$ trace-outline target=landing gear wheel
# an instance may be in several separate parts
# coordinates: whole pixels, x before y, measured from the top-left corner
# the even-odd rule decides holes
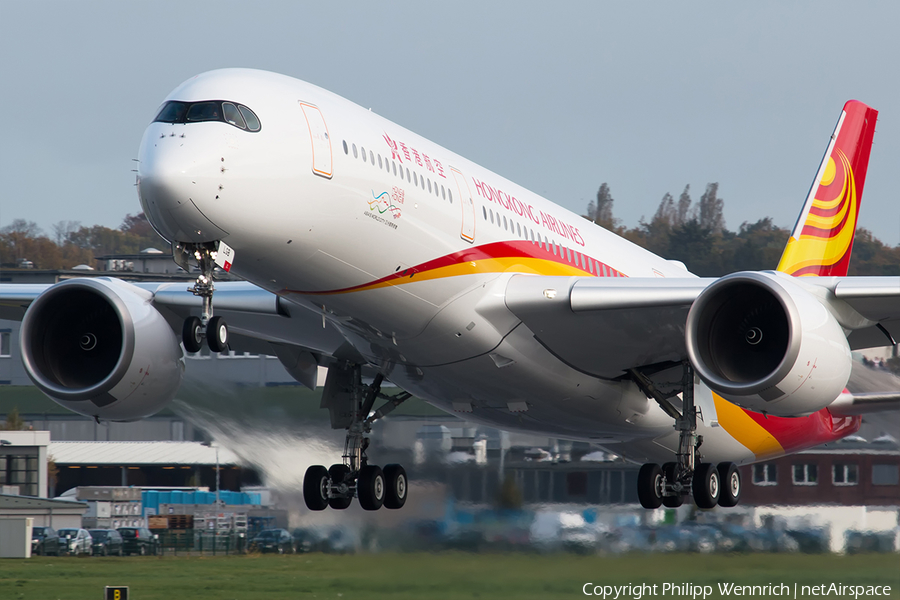
[[[662,471],[659,465],[654,463],[646,463],[641,468],[639,472],[637,485],[638,489],[638,497],[641,504],[644,508],[651,509],[657,508],[662,504],[663,492],[662,488],[663,484],[663,476]]]
[[[710,509],[715,507],[718,502],[721,490],[719,473],[715,466],[711,463],[701,463],[694,471],[692,484],[694,499],[697,506],[702,509]]]
[[[340,464],[335,464],[330,467],[328,471],[328,475],[332,485],[336,486],[344,481],[346,476],[350,474],[350,469],[346,465]],[[328,504],[332,509],[343,510],[349,507],[352,501],[352,495],[349,494],[345,497],[332,497],[328,499]]]
[[[328,470],[323,466],[319,465],[315,465],[308,468],[304,477],[303,488],[304,501],[309,509],[315,511],[320,511],[325,509],[328,505],[328,489],[329,481]]]
[[[668,508],[676,508],[682,506],[684,502],[684,496],[679,493],[676,495],[666,495],[662,497],[662,504]],[[673,483],[675,479],[677,467],[677,463],[673,462],[669,462],[662,465],[662,471],[668,484],[669,483]]]
[[[211,351],[218,353],[225,351],[228,346],[228,331],[226,323],[222,317],[216,316],[210,319],[207,326],[207,341]]]
[[[378,466],[372,465],[366,465],[360,472],[357,484],[357,492],[360,506],[365,510],[372,511],[380,509],[384,503],[385,495],[385,480],[383,472]]]
[[[731,462],[722,462],[717,467],[721,485],[721,492],[718,502],[719,506],[728,507],[734,507],[739,503],[741,492],[741,478],[740,473],[736,465]]]
[[[405,470],[400,464],[389,464],[384,467],[383,472],[385,481],[386,489],[384,500],[384,507],[390,509],[399,509],[403,507],[406,501],[408,492],[408,483]]]
[[[202,344],[202,331],[201,320],[195,316],[191,316],[184,321],[182,333],[182,341],[186,351],[190,353],[195,353],[201,350]]]

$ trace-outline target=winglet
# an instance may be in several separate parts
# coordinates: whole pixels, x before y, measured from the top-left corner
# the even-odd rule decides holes
[[[805,203],[786,246],[777,270],[796,276],[847,276],[848,269],[878,111],[858,101],[850,100],[845,104]]]

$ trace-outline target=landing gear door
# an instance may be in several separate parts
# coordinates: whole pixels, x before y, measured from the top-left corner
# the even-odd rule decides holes
[[[302,102],[300,102],[309,129],[313,155],[312,170],[316,174],[329,179],[333,176],[331,143],[326,124],[320,110],[316,106]]]
[[[474,200],[468,186],[465,178],[459,170],[451,167],[451,171],[456,183],[462,214],[461,232],[460,238],[474,244],[475,238],[475,229],[476,217]]]

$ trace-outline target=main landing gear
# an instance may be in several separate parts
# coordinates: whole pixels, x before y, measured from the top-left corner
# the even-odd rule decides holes
[[[200,272],[193,286],[187,290],[203,300],[201,317],[191,316],[185,320],[182,330],[182,341],[187,352],[194,353],[200,351],[204,338],[212,352],[222,352],[228,349],[228,330],[227,325],[222,317],[213,316],[212,300],[214,291],[213,277],[217,248],[217,243],[205,243],[197,244],[177,243],[174,254],[177,263],[189,273],[190,269],[189,260],[193,259],[198,264]]]
[[[738,504],[741,492],[741,476],[735,464],[730,462],[716,464],[701,462],[702,456],[699,451],[703,441],[702,436],[697,435],[697,410],[694,403],[694,374],[692,365],[686,360],[683,364],[682,386],[682,407],[681,412],[668,401],[675,394],[666,395],[656,388],[650,379],[638,371],[632,369],[631,374],[638,386],[649,396],[655,399],[664,411],[675,419],[675,427],[679,432],[679,444],[675,462],[669,462],[662,465],[651,463],[644,464],[639,471],[637,484],[639,501],[644,508],[653,509],[663,506],[670,507],[681,506],[687,496],[692,494],[696,505],[703,510],[717,506],[732,507]]]
[[[319,511],[328,507],[339,510],[348,508],[355,496],[364,510],[374,511],[381,508],[398,509],[404,506],[409,492],[406,471],[400,464],[389,464],[382,468],[369,464],[366,454],[372,423],[390,412],[411,395],[405,392],[392,397],[381,394],[382,375],[378,374],[370,386],[362,386],[361,369],[358,364],[343,368],[335,367],[330,368],[323,395],[323,405],[329,408],[333,428],[345,428],[347,432],[342,463],[327,468],[321,465],[310,466],[306,472],[303,484],[304,501],[310,510]],[[370,416],[375,401],[379,397],[389,401]]]

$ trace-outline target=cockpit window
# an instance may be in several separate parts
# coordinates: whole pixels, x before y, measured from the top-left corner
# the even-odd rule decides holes
[[[155,119],[155,121],[175,123],[178,122],[183,122],[187,110],[188,104],[183,102],[176,102],[172,101],[165,104]]]
[[[222,120],[222,116],[223,112],[219,103],[212,102],[194,103],[188,108],[186,120],[190,122],[211,121],[217,121]]]
[[[226,122],[241,129],[245,129],[246,127],[244,120],[236,106],[228,101],[223,104],[223,111]]]
[[[258,131],[262,128],[259,120],[255,114],[247,107],[239,104],[239,109],[245,120],[248,128],[251,131]]]
[[[184,123],[214,121],[224,122],[241,129],[256,132],[261,129],[260,121],[253,111],[246,106],[231,102],[223,101],[207,101],[191,103],[178,101],[169,101],[162,108],[153,122],[176,123]]]

